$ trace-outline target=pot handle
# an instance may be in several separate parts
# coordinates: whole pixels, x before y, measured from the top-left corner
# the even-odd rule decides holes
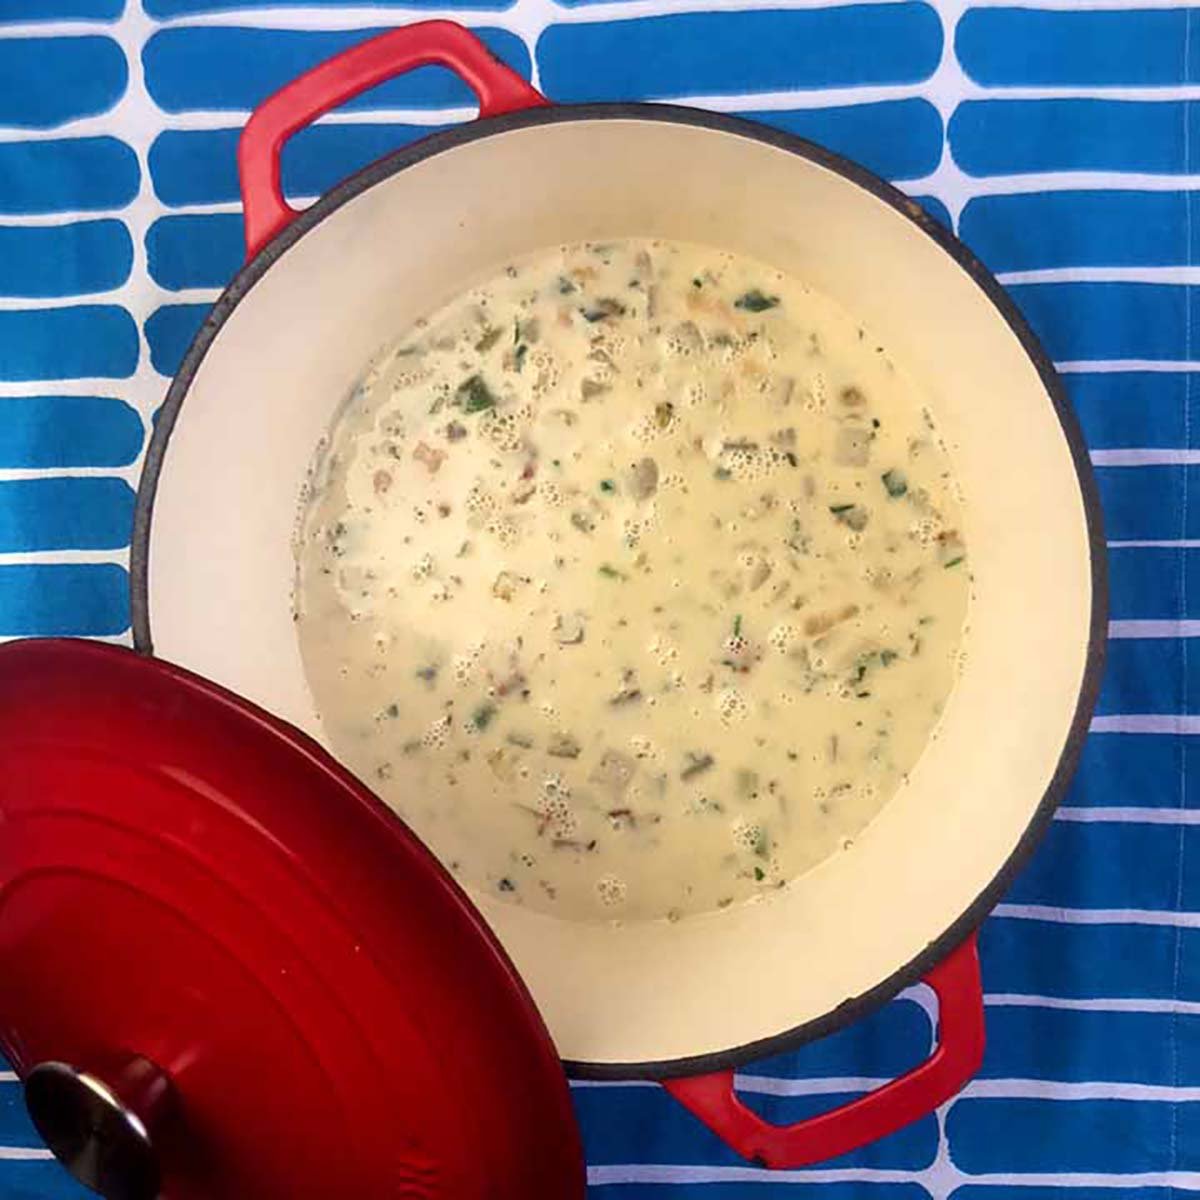
[[[931,1113],[958,1092],[981,1067],[985,1042],[983,999],[976,936],[972,935],[924,978],[937,995],[939,1004],[939,1040],[932,1055],[908,1073],[845,1105],[789,1126],[774,1126],[744,1105],[735,1093],[732,1070],[662,1082],[664,1087],[727,1145],[744,1158],[772,1168],[795,1168],[830,1159],[870,1144]]]
[[[255,109],[241,135],[238,148],[238,164],[244,212],[245,236],[248,260],[300,214],[283,199],[279,156],[287,139],[315,119],[358,94],[397,75],[425,65],[441,65],[453,71],[472,89],[479,101],[481,118],[549,104],[536,89],[494,55],[475,35],[456,22],[433,20],[401,27],[357,44],[316,66],[272,94]]]

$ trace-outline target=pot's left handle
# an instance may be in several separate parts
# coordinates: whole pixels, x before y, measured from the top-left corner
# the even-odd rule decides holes
[[[972,935],[924,977],[939,999],[939,1043],[931,1056],[906,1074],[865,1095],[838,1108],[788,1126],[775,1126],[744,1105],[735,1092],[733,1071],[664,1081],[664,1087],[741,1157],[775,1168],[801,1167],[834,1158],[878,1140],[931,1113],[961,1090],[982,1064],[985,1042],[983,997],[976,937]]]
[[[279,157],[285,140],[318,117],[356,95],[395,76],[421,66],[440,65],[453,71],[472,89],[479,101],[481,118],[550,103],[536,89],[496,57],[472,32],[451,21],[433,20],[399,28],[357,44],[313,68],[271,95],[253,112],[241,136],[238,149],[238,163],[243,203],[247,258],[251,258],[299,214],[283,198]]]

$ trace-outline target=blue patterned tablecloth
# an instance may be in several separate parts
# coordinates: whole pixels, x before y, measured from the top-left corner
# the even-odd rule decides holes
[[[500,55],[558,100],[670,99],[749,115],[826,143],[896,181],[962,236],[1001,277],[1056,359],[1085,430],[1102,488],[1113,574],[1110,667],[1080,774],[1044,846],[981,935],[990,1039],[982,1076],[942,1112],[866,1150],[811,1170],[772,1174],[739,1162],[657,1088],[641,1085],[576,1086],[596,1200],[800,1200],[819,1191],[829,1200],[1133,1200],[1200,1190],[1200,698],[1191,639],[1200,635],[1200,459],[1194,333],[1200,308],[1194,145],[1200,144],[1200,30],[1193,36],[1192,10],[1116,0],[1051,0],[1027,9],[956,0],[849,5],[725,0],[463,0],[453,9],[407,0],[402,8],[316,0],[302,8],[244,0],[0,0],[0,635],[71,633],[126,640],[129,622],[126,572],[133,490],[152,415],[196,325],[243,255],[233,147],[248,110],[279,83],[366,32],[436,11],[474,25]],[[933,1028],[925,994],[917,989],[845,1034],[747,1070],[740,1083],[750,1101],[778,1120],[793,1120],[904,1069],[928,1052]],[[430,69],[379,88],[293,141],[284,158],[292,194],[311,197],[375,155],[470,114],[467,92],[446,74]],[[44,1154],[22,1114],[14,1077],[0,1074],[0,1198],[30,1200],[82,1195]]]

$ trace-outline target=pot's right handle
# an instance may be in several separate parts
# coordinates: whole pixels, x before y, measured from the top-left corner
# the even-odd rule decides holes
[[[911,1071],[868,1094],[828,1112],[789,1126],[773,1126],[742,1103],[735,1093],[732,1070],[663,1082],[663,1086],[723,1141],[744,1158],[772,1168],[800,1167],[833,1158],[878,1140],[923,1117],[955,1095],[978,1070],[982,1062],[985,1040],[982,987],[976,938],[973,934],[925,977],[939,1000],[939,1042],[932,1056]]]
[[[481,118],[550,103],[536,89],[500,60],[470,31],[452,21],[434,20],[404,26],[359,43],[311,69],[267,98],[252,114],[239,140],[238,163],[243,203],[247,259],[251,258],[299,214],[283,199],[279,158],[285,140],[309,123],[354,96],[397,75],[425,65],[441,65],[451,70],[471,87],[479,101]]]

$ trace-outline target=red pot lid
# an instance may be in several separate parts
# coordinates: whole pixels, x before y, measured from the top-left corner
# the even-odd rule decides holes
[[[583,1196],[582,1158],[564,1075],[545,1028],[513,967],[466,897],[399,820],[309,739],[217,687],[174,667],[118,648],[85,642],[10,642],[0,650],[0,1046],[23,1077],[32,1114],[58,1154],[115,1200],[214,1200],[452,1197],[456,1200]]]

